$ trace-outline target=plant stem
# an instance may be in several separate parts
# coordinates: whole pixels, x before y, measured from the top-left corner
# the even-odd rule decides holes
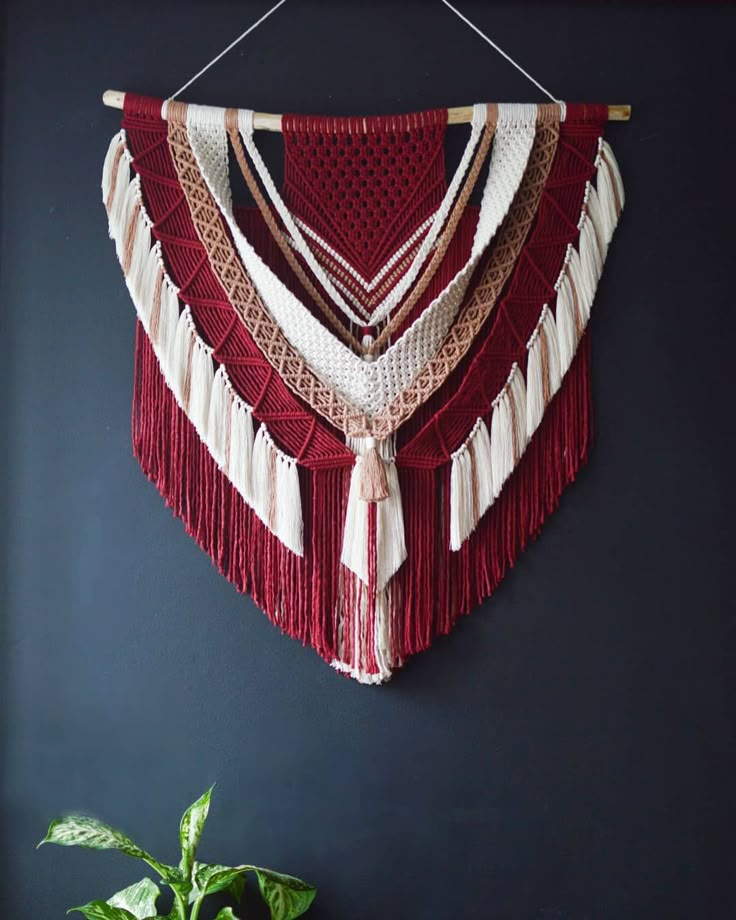
[[[200,909],[203,902],[205,896],[201,895],[194,903],[191,911],[190,920],[198,920]]]
[[[174,893],[178,916],[179,920],[187,920],[187,907],[186,903],[184,899],[179,893],[175,891]]]

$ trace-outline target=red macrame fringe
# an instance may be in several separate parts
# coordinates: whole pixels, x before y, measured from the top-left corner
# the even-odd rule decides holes
[[[328,662],[336,658],[340,614],[349,620],[361,607],[361,588],[339,563],[350,474],[350,469],[300,469],[306,552],[302,559],[288,550],[257,518],[216,464],[165,383],[148,338],[139,323],[136,335],[135,377],[132,427],[134,452],[142,468],[191,535],[210,556],[220,572],[242,592],[248,593],[282,631],[313,647]],[[586,460],[592,437],[589,336],[585,335],[558,394],[553,399],[514,474],[459,552],[449,551],[449,465],[433,469],[399,469],[408,557],[389,585],[393,621],[392,629],[397,657],[403,660],[428,647],[435,635],[449,633],[459,615],[468,613],[495,590],[506,572],[557,505],[562,492]],[[344,651],[349,650],[352,640],[347,625]],[[372,628],[375,610],[370,606],[368,629]],[[367,670],[378,667],[372,658]]]

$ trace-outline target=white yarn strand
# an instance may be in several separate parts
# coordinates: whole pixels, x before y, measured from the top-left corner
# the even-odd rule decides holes
[[[498,53],[511,64],[525,77],[551,100],[556,103],[562,104],[560,100],[555,97],[538,81],[533,77],[516,61],[477,26],[447,0],[440,1],[465,23],[469,27],[485,41]]]
[[[227,54],[231,50],[266,20],[280,7],[287,1],[285,0],[280,0],[276,4],[219,53],[206,65],[179,88],[170,98],[174,99],[190,86]]]

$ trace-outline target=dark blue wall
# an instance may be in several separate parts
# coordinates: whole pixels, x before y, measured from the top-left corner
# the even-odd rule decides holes
[[[733,465],[733,44],[736,10],[725,4],[462,3],[465,10],[562,97],[633,103],[635,120],[608,133],[623,170],[629,201],[601,286],[592,327],[598,436],[591,463],[493,599],[383,688],[365,688],[337,676],[313,652],[284,637],[216,572],[141,473],[131,455],[129,428],[134,315],[106,230],[98,186],[102,160],[119,116],[99,103],[106,86],[166,96],[268,7],[265,2],[10,2],[6,17],[2,137],[2,354],[5,511],[0,519],[6,559],[1,703],[5,744],[2,917],[56,920],[68,906],[108,894],[139,877],[125,857],[34,847],[51,817],[64,810],[86,810],[121,826],[163,859],[174,860],[178,815],[209,783],[219,782],[202,858],[274,865],[319,885],[314,920],[490,918],[501,920],[686,920],[734,917],[734,722],[733,537],[725,510]],[[190,100],[276,111],[383,112],[540,96],[438,2],[366,3],[293,0],[189,93]]]

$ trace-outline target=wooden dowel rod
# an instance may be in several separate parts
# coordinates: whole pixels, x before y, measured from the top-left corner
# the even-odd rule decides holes
[[[254,113],[254,129],[280,132],[281,128],[281,115],[266,113]],[[454,124],[470,123],[472,116],[472,106],[448,108],[448,124]],[[608,105],[608,121],[628,121],[631,117],[631,105]],[[106,106],[122,110],[126,92],[114,90],[107,90],[103,95],[103,102]]]

